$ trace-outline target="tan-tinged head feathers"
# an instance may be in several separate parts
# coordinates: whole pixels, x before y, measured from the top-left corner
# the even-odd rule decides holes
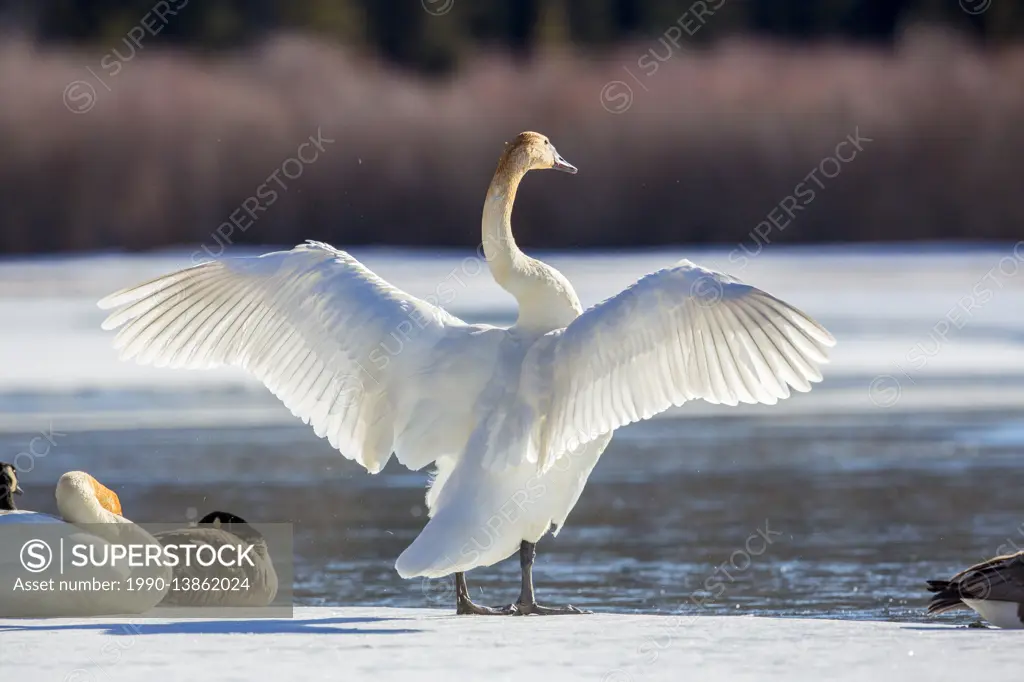
[[[90,482],[94,493],[97,500],[103,508],[117,515],[122,516],[122,508],[117,494],[102,484],[93,477],[89,476]]]
[[[537,132],[525,131],[516,136],[513,140],[505,143],[505,148],[498,165],[496,176],[511,177],[520,177],[530,170],[547,169],[555,169],[574,174],[578,169],[561,157],[548,137]]]
[[[56,493],[57,503],[63,517],[72,522],[98,522],[102,513],[98,509],[120,517],[122,516],[122,508],[117,494],[102,484],[89,474],[83,471],[74,471],[63,474],[58,482]]]

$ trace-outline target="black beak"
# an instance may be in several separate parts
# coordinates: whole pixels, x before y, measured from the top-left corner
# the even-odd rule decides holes
[[[555,162],[552,167],[553,169],[573,174],[577,174],[578,169],[563,158],[556,151],[555,156]]]
[[[13,491],[14,494],[19,495],[23,495],[24,492],[20,485],[16,485],[16,486]]]

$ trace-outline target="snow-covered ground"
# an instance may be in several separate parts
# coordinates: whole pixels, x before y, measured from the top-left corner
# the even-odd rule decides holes
[[[974,680],[1019,671],[1020,632],[874,622],[717,616],[596,615],[564,617],[461,617],[439,610],[370,608],[298,608],[291,620],[230,620],[110,619],[31,621],[0,621],[3,679],[39,682],[136,682],[140,680],[417,680],[508,680],[541,679],[637,682],[658,680],[757,681],[928,680],[932,682]]]
[[[772,408],[757,406],[737,409],[815,413],[871,410],[984,409],[1024,405],[1024,243],[1013,245],[946,248],[872,247],[787,248],[767,246],[756,258],[741,250],[670,250],[580,255],[564,252],[539,255],[561,269],[575,285],[586,307],[614,294],[639,277],[683,257],[734,274],[801,307],[827,326],[839,340],[821,386]],[[0,394],[75,394],[70,406],[3,400],[0,429],[56,418],[66,428],[134,428],[158,425],[208,425],[213,411],[186,398],[165,404],[153,396],[206,391],[206,398],[217,403],[216,424],[291,422],[292,418],[252,379],[234,368],[192,373],[119,363],[111,347],[112,334],[98,329],[104,314],[94,303],[109,292],[191,264],[187,251],[143,256],[116,255],[0,260],[0,318],[5,324],[0,340]],[[438,301],[464,319],[502,323],[514,318],[514,301],[491,280],[484,262],[469,251],[403,251],[364,249],[352,252],[383,277],[415,295]],[[694,404],[679,413],[695,417],[727,408]],[[97,392],[130,391],[133,399],[110,402]],[[234,248],[228,255],[249,255],[267,250]]]

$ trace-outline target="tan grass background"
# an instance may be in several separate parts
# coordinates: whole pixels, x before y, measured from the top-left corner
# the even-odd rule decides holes
[[[564,156],[580,168],[578,176],[531,173],[520,192],[514,221],[524,247],[600,247],[678,243],[751,243],[750,231],[855,129],[872,140],[774,240],[789,242],[938,239],[1020,239],[1024,232],[1024,46],[983,51],[954,40],[922,33],[887,51],[831,46],[796,48],[749,42],[725,42],[706,52],[673,55],[648,77],[636,62],[658,42],[637,43],[599,57],[553,52],[525,65],[481,53],[454,78],[438,81],[419,80],[333,46],[286,35],[245,51],[214,56],[142,50],[100,88],[92,110],[73,114],[61,98],[68,83],[101,74],[102,53],[61,51],[11,39],[0,47],[0,251],[11,252],[188,246],[211,242],[210,234],[316,130],[335,140],[246,232],[232,235],[237,242],[287,244],[314,237],[341,246],[368,243],[468,246],[478,242],[481,200],[504,141],[526,128],[548,133]],[[617,115],[602,107],[601,90],[612,79],[632,84],[632,106]]]

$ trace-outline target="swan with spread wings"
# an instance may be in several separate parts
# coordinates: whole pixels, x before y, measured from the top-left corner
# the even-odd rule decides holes
[[[482,249],[494,280],[518,300],[518,320],[508,329],[464,322],[439,307],[391,286],[346,252],[312,241],[289,250],[201,264],[110,295],[98,304],[113,311],[102,326],[119,330],[114,341],[122,357],[144,364],[188,368],[238,365],[258,377],[288,408],[348,458],[377,474],[393,455],[409,469],[435,468],[426,498],[430,519],[420,534],[398,558],[396,568],[404,578],[454,576],[458,614],[579,614],[580,608],[537,605],[531,572],[539,538],[562,527],[614,430],[697,398],[713,403],[773,403],[818,381],[834,337],[806,314],[766,292],[685,260],[653,273],[585,312],[570,282],[556,269],[520,251],[511,232],[511,212],[519,183],[530,169],[551,169],[577,173],[544,135],[526,131],[507,144],[487,193],[482,215]],[[502,560],[519,551],[523,583],[518,601],[503,607],[480,606],[470,600],[464,572]]]

